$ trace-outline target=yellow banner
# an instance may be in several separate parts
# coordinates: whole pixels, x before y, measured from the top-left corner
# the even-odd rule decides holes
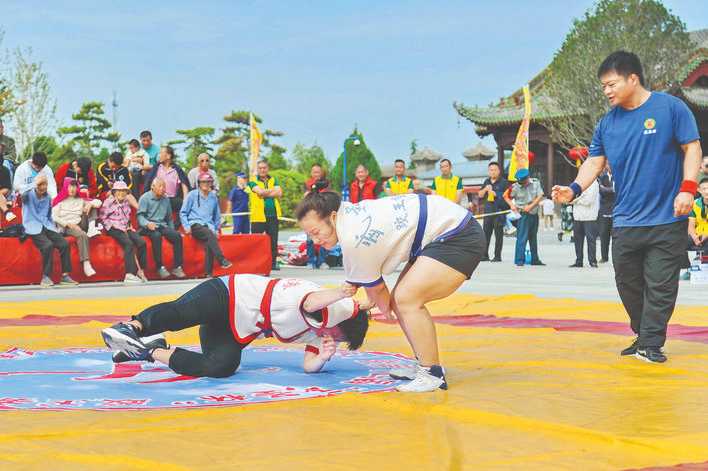
[[[531,100],[529,86],[525,85],[523,88],[524,100],[524,115],[517,134],[512,153],[509,169],[508,181],[516,181],[515,174],[518,169],[529,167],[528,155],[529,149],[529,132],[531,112]]]
[[[252,113],[251,112],[249,121],[250,123],[250,155],[249,170],[251,175],[256,175],[256,164],[258,160],[261,145],[263,136],[258,128],[257,123]]]

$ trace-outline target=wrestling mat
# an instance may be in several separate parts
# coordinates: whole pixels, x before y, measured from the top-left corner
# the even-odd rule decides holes
[[[200,471],[246,469],[269,470],[586,470],[708,470],[708,307],[679,305],[672,320],[667,351],[670,361],[660,366],[617,355],[632,339],[621,304],[518,296],[497,297],[460,294],[432,304],[450,391],[416,395],[396,393],[385,372],[391,365],[409,362],[410,350],[397,325],[373,322],[362,353],[340,352],[322,374],[306,375],[301,372],[302,349],[270,342],[255,342],[244,356],[240,371],[231,378],[215,380],[180,377],[157,365],[129,363],[114,369],[99,335],[100,329],[167,297],[132,297],[0,303],[0,429],[0,470],[121,470]],[[167,336],[173,345],[198,345],[197,329]]]

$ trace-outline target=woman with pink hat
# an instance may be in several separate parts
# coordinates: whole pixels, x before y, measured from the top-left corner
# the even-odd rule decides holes
[[[76,179],[65,178],[61,190],[52,203],[52,218],[62,233],[75,237],[80,259],[83,265],[83,271],[88,278],[96,274],[89,260],[89,238],[101,233],[96,226],[96,209],[101,206],[101,201],[97,199],[91,199],[86,196],[84,197],[79,194],[79,183]]]
[[[131,207],[128,201],[129,188],[124,181],[115,181],[111,190],[111,195],[106,198],[100,210],[100,218],[108,235],[114,238],[123,248],[126,275],[124,281],[128,283],[139,283],[146,280],[141,267],[146,266],[146,242],[135,230],[131,225]],[[136,262],[136,249],[137,251],[137,265]]]

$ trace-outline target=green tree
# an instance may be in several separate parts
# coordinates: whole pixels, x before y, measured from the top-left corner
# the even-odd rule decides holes
[[[312,165],[317,164],[321,165],[327,176],[329,173],[331,168],[331,164],[328,159],[327,159],[323,150],[320,146],[316,145],[309,147],[307,147],[299,143],[295,145],[292,151],[292,155],[295,162],[295,169],[304,175],[309,176]]]
[[[294,209],[302,198],[303,194],[303,189],[305,182],[305,177],[302,173],[292,170],[278,169],[280,170],[273,170],[271,174],[278,182],[283,191],[283,195],[280,201],[283,215],[287,217],[293,217]],[[286,223],[285,226],[291,226],[291,223]]]
[[[211,146],[212,141],[211,139],[215,132],[215,129],[211,127],[197,127],[192,129],[177,130],[176,133],[182,135],[182,139],[173,140],[168,142],[168,145],[173,145],[186,144],[184,148],[185,152],[185,158],[183,163],[190,168],[197,167],[197,159],[200,154],[205,152],[210,153],[214,150]]]
[[[363,164],[368,170],[371,178],[378,181],[381,177],[381,171],[378,163],[373,153],[367,146],[362,133],[355,128],[350,139],[346,140],[347,163],[346,181],[349,185],[354,177],[355,171],[358,165]],[[341,190],[342,180],[342,169],[344,153],[342,151],[331,173],[331,180],[333,189],[337,190]]]
[[[111,147],[115,148],[120,140],[120,133],[111,130],[111,124],[105,117],[104,108],[104,104],[100,102],[94,101],[82,104],[79,112],[72,115],[72,119],[79,123],[74,125],[65,127],[60,127],[56,132],[62,137],[68,137],[68,144],[76,151],[83,155],[87,155],[97,160],[100,152],[102,143],[108,143]]]
[[[690,39],[683,22],[669,11],[657,0],[600,0],[595,6],[589,9],[581,19],[576,19],[562,46],[555,56],[547,71],[540,91],[548,94],[552,99],[547,106],[555,108],[555,114],[565,116],[547,123],[555,140],[567,147],[589,144],[597,120],[608,110],[608,102],[602,91],[596,76],[598,66],[611,52],[622,49],[637,54],[642,62],[646,88],[651,89],[666,89],[675,86],[673,81],[677,75],[677,68],[692,49]]]
[[[288,159],[285,155],[286,150],[287,149],[283,147],[276,144],[271,144],[270,151],[266,157],[265,157],[268,163],[271,170],[290,170],[292,166],[291,162]]]

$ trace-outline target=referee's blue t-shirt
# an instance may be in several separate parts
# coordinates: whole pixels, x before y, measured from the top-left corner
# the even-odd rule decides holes
[[[613,227],[630,227],[662,225],[682,220],[686,217],[674,217],[673,202],[683,179],[683,167],[684,155],[680,146],[700,139],[695,118],[685,103],[676,97],[660,92],[652,92],[648,100],[638,108],[630,111],[617,106],[610,110],[598,123],[589,149],[589,157],[606,156],[611,166],[615,184],[616,201],[613,213]]]

